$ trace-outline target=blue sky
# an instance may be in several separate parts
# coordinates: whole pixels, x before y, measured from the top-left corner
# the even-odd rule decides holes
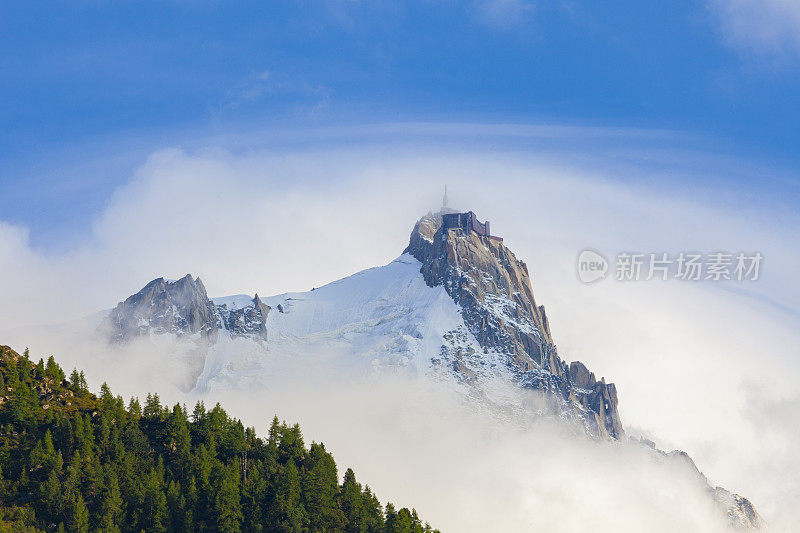
[[[207,0],[138,2],[97,0],[77,2],[3,3],[0,16],[0,220],[31,227],[33,243],[64,239],[64,228],[87,227],[91,217],[152,149],[185,145],[239,131],[317,128],[356,124],[422,122],[547,124],[676,131],[711,145],[713,151],[757,160],[795,176],[800,168],[800,38],[800,10],[781,0],[724,0],[660,2],[622,1],[602,2],[501,0],[381,2],[344,1],[226,2]],[[797,189],[792,178],[782,186]]]

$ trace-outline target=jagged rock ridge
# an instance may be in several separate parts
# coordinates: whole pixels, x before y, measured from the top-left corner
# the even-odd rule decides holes
[[[216,306],[223,320],[224,328],[234,335],[243,336],[250,336],[265,339],[267,334],[266,327],[266,319],[271,308],[262,302],[256,293],[251,304],[244,307],[228,309],[228,305],[224,303]]]
[[[574,362],[568,367],[559,357],[550,330],[544,307],[536,304],[527,267],[499,240],[460,228],[443,228],[441,213],[429,213],[415,225],[406,251],[422,263],[421,272],[429,286],[442,286],[460,307],[466,325],[484,349],[502,353],[521,386],[554,393],[560,397],[562,408],[572,411],[583,420],[590,432],[605,437],[620,438],[624,433],[617,408],[618,400],[615,385],[596,378],[581,362]],[[453,354],[455,370],[471,380],[473,371],[463,361],[457,346]]]
[[[199,278],[195,279],[188,275],[176,281],[169,281],[162,277],[152,281],[138,292],[119,304],[110,314],[108,320],[112,326],[114,340],[125,341],[146,333],[152,332],[157,334],[170,333],[178,335],[197,334],[214,338],[217,332],[216,309],[209,299],[204,286]]]
[[[266,340],[266,318],[271,308],[264,304],[256,294],[250,304],[242,307],[230,307],[226,304],[215,305],[208,296],[202,281],[188,274],[175,282],[162,277],[153,280],[138,292],[117,305],[111,312],[104,326],[110,330],[111,339],[117,342],[124,342],[143,335],[156,334],[173,334],[177,336],[197,336],[210,342],[216,341],[221,330],[236,336],[246,336]]]

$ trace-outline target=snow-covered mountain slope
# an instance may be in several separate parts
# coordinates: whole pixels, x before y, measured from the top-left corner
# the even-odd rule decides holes
[[[430,372],[431,356],[439,353],[447,333],[464,326],[458,307],[441,287],[428,287],[420,273],[420,263],[412,256],[405,254],[387,265],[366,270],[308,292],[283,294],[262,299],[271,311],[267,314],[265,340],[243,337],[229,330],[220,331],[218,340],[210,349],[204,370],[197,383],[198,389],[213,389],[221,387],[240,387],[244,384],[258,384],[260,375],[276,373],[286,358],[305,357],[313,364],[333,365],[344,371],[341,375],[364,377],[387,372],[423,375]],[[253,305],[251,297],[240,295],[213,299],[216,305],[240,309]]]

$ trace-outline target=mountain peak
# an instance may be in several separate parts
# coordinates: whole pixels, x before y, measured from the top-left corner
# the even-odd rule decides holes
[[[570,367],[559,358],[544,307],[536,304],[527,265],[504,245],[502,238],[492,235],[489,221],[481,223],[473,211],[452,213],[428,213],[415,224],[406,251],[420,261],[422,274],[429,287],[442,286],[460,307],[464,322],[485,351],[493,351],[503,355],[509,368],[523,387],[557,392],[563,399],[568,410],[584,421],[591,433],[605,437],[620,438],[624,433],[617,409],[617,396],[615,384],[596,379],[583,364],[576,362]],[[461,350],[453,349],[454,366],[468,377],[476,371],[460,357]]]
[[[249,305],[229,309],[225,304],[217,305],[210,299],[200,278],[188,274],[177,280],[169,280],[162,277],[154,279],[111,311],[104,326],[111,331],[110,338],[117,342],[125,342],[137,337],[152,334],[173,334],[180,337],[198,334],[207,340],[215,341],[220,331],[225,330],[234,336],[245,336],[266,339],[266,318],[270,309],[256,294]]]
[[[162,277],[153,280],[138,292],[119,304],[110,314],[108,320],[112,327],[114,340],[127,341],[146,332],[163,333],[173,333],[178,335],[199,333],[205,336],[212,336],[216,334],[216,320],[214,306],[210,301],[200,278],[193,279],[190,273],[182,278],[173,282]]]

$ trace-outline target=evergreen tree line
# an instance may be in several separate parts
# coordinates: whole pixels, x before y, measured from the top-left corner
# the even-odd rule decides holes
[[[299,426],[282,423],[275,416],[264,439],[229,415],[218,404],[209,409],[200,401],[189,414],[185,406],[163,407],[157,394],[148,394],[143,406],[135,397],[126,406],[121,396],[114,396],[105,383],[98,397],[89,392],[83,372],[73,371],[68,379],[53,358],[33,364],[26,352],[21,356],[4,346],[0,349],[0,528],[11,531],[189,532],[193,531],[244,532],[316,532],[419,533],[432,531],[411,509],[397,509],[389,502],[384,508],[369,487],[358,482],[352,469],[347,469],[340,484],[336,461],[321,442],[306,447]]]

